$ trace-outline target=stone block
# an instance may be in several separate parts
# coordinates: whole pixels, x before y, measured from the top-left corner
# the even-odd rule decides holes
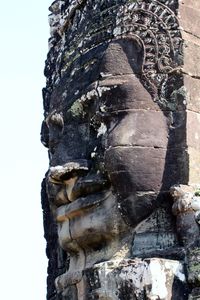
[[[105,165],[110,174],[112,184],[115,186],[117,192],[120,191],[125,195],[129,195],[135,191],[153,191],[168,190],[173,185],[179,183],[187,183],[188,179],[188,172],[187,168],[188,164],[185,149],[177,148],[166,149],[145,147],[118,147],[114,148],[110,148],[106,153],[105,158]]]
[[[199,184],[200,182],[200,168],[199,170],[200,162],[200,151],[191,147],[189,147],[187,151],[188,155],[188,168],[189,178],[188,183],[191,184]]]
[[[199,5],[195,3],[197,3],[200,1],[184,1],[184,4],[180,5],[180,11],[179,9],[180,17],[180,24],[186,32],[190,33],[195,36],[200,37],[200,33],[199,29],[200,25],[200,10],[199,10],[194,6],[198,6]],[[191,21],[192,19],[192,23]]]
[[[191,291],[193,292],[189,295],[189,300],[199,300],[200,298],[200,288],[195,288]]]
[[[193,286],[200,287],[200,249],[198,248],[193,248],[195,249],[190,249],[188,252],[188,266],[187,264],[188,272],[188,280]]]
[[[130,146],[151,147],[160,148],[185,147],[186,143],[186,111],[172,112],[167,112],[147,110],[143,110],[135,109],[137,110],[122,111],[115,114],[110,120],[110,122],[107,121],[107,148],[111,147],[122,146]]]
[[[186,132],[187,139],[187,143],[188,147],[191,147],[199,151],[200,151],[200,114],[195,112],[189,111],[187,111],[187,125],[186,129],[187,133]]]
[[[196,10],[200,10],[200,1],[194,0],[183,0],[179,1],[179,3],[180,7],[179,5],[180,12],[182,9],[182,7],[186,7],[195,9]]]
[[[184,83],[186,90],[186,95],[187,103],[186,105],[188,110],[190,110],[196,112],[200,112],[200,80],[198,79],[192,78],[191,76],[185,75],[184,76]]]
[[[168,141],[168,136],[167,119],[161,111],[152,111],[138,110],[134,110],[116,114],[111,123],[108,130],[108,147],[113,146],[111,147],[127,145],[128,146],[155,147],[159,147],[166,148]]]
[[[144,87],[138,78],[133,74],[125,74],[127,75],[110,76],[103,78],[99,81],[99,92],[102,92],[101,102],[105,104],[107,112],[119,110],[136,109],[156,110],[160,110],[159,105],[155,103],[150,95]]]
[[[184,61],[183,72],[191,76],[196,77],[200,77],[200,63],[199,65],[200,57],[200,40],[191,38],[191,35],[186,33],[183,33],[184,44],[183,48],[184,56]]]
[[[121,263],[117,264],[113,261],[104,262],[95,265],[94,268],[88,269],[83,276],[84,284],[88,286],[87,300],[98,299],[110,299],[114,300],[123,299],[147,299],[184,300],[188,299],[185,276],[183,272],[183,267],[180,261],[155,258],[151,258],[143,260],[139,259],[131,260],[123,260]]]

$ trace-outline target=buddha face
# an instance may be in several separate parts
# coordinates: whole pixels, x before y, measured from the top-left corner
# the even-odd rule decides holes
[[[168,115],[164,114],[140,81],[140,76],[143,53],[142,45],[130,39],[123,39],[114,41],[105,47],[102,57],[97,60],[94,73],[88,77],[84,74],[88,83],[77,77],[73,82],[71,86],[63,80],[57,90],[55,90],[51,98],[50,112],[46,120],[49,130],[49,143],[50,165],[48,176],[48,192],[52,210],[58,223],[58,233],[61,246],[69,252],[78,251],[77,244],[83,248],[93,249],[105,246],[113,239],[119,239],[136,226],[140,222],[150,215],[157,203],[157,197],[161,190],[165,190],[176,181],[177,174],[176,159],[172,157],[168,149],[170,142],[169,138],[170,126]],[[173,176],[167,176],[170,171]],[[166,164],[166,156],[169,160]]]

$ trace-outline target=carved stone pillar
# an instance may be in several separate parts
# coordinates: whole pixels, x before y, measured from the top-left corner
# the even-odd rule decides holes
[[[45,236],[47,240],[47,255],[49,259],[47,300],[88,300],[92,299],[113,300],[140,300],[199,299],[199,189],[200,131],[199,102],[199,5],[197,1],[159,0],[56,0],[50,7],[50,22],[51,34],[45,72],[47,83],[43,90],[44,108],[44,121],[42,125],[41,140],[48,149],[50,165],[43,186],[42,199],[44,215]]]

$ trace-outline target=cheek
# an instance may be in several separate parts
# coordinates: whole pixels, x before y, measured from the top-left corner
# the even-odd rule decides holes
[[[161,111],[155,111],[133,110],[129,110],[131,111],[120,112],[114,117],[113,121],[109,124],[108,128],[107,143],[107,147],[126,146],[133,146],[163,148],[167,149],[168,139],[168,121]]]
[[[107,138],[107,149],[105,152],[105,164],[112,184],[115,190],[122,198],[127,196],[136,191],[159,191],[162,186],[163,177],[165,166],[165,162],[168,140],[168,132],[167,121],[162,112],[157,111],[132,110],[134,111],[128,111],[117,116],[115,125],[109,128]]]
[[[141,191],[149,191],[158,192],[162,190],[167,191],[172,185],[185,182],[185,165],[187,162],[187,154],[185,151],[185,134],[184,136],[185,116],[181,113],[171,114],[167,112],[164,113],[158,110],[154,110],[132,109],[133,110],[118,111],[113,120],[107,125],[108,129],[106,139],[105,162],[105,166],[115,192],[123,198],[134,192]]]
[[[132,226],[136,226],[140,222],[150,215],[155,207],[157,200],[157,195],[163,187],[163,177],[165,166],[165,161],[166,151],[162,149],[127,147],[114,147],[107,150],[105,160],[107,169],[114,192],[118,197],[118,201],[120,201],[120,210],[126,222]]]
[[[105,156],[105,165],[111,181],[111,183],[115,191],[119,196],[123,198],[128,196],[134,192],[139,191],[157,191],[161,190],[163,182],[163,177],[165,166],[166,149],[147,148],[139,147],[121,146],[118,147],[112,147],[106,151]]]

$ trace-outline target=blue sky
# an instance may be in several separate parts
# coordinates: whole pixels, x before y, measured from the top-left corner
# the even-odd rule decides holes
[[[44,300],[46,293],[46,273],[47,261],[45,257],[45,242],[43,238],[42,215],[40,200],[40,184],[44,174],[48,167],[47,152],[40,142],[40,128],[43,112],[41,90],[45,83],[45,79],[43,75],[44,63],[48,49],[47,41],[49,36],[48,17],[48,8],[50,1],[41,1],[37,0],[31,1],[21,0],[17,1],[1,1],[0,31],[1,40],[0,55],[0,80],[1,94],[0,101],[1,105],[0,130],[0,166],[1,200],[0,235],[1,239],[0,258],[1,288],[1,299],[8,300],[14,299],[27,300]]]

